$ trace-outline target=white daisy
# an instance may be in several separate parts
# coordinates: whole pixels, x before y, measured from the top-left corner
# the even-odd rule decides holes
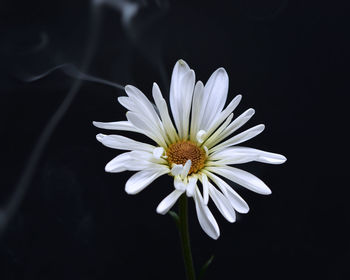
[[[217,239],[220,234],[219,226],[207,205],[210,198],[222,214],[229,222],[235,222],[236,218],[235,212],[246,213],[250,210],[247,204],[236,191],[221,178],[221,176],[252,191],[261,194],[267,195],[272,192],[265,183],[254,175],[230,165],[245,163],[255,161],[272,164],[281,164],[287,159],[282,155],[237,145],[250,139],[261,133],[265,129],[263,124],[257,125],[234,136],[230,136],[248,121],[254,114],[254,109],[249,109],[233,120],[233,111],[241,101],[241,95],[237,96],[223,109],[227,99],[229,80],[225,69],[220,68],[213,73],[205,85],[201,81],[195,82],[195,72],[182,60],[178,60],[173,70],[170,89],[170,105],[175,126],[169,114],[167,104],[161,93],[160,88],[154,82],[152,91],[155,107],[140,90],[128,84],[125,88],[127,96],[119,97],[118,102],[128,110],[126,114],[127,121],[107,122],[93,122],[94,126],[105,129],[120,130],[142,133],[153,140],[153,144],[144,143],[119,135],[98,134],[96,139],[104,145],[111,148],[130,151],[117,156],[106,165],[105,171],[115,173],[127,170],[138,171],[126,181],[125,191],[129,194],[136,194],[144,189],[160,176],[168,174],[174,177],[174,190],[160,202],[157,208],[157,213],[164,214],[171,209],[181,195],[185,194],[194,200],[199,223],[204,231],[213,239]]]

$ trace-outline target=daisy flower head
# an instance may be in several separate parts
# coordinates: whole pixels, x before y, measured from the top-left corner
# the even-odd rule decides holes
[[[120,135],[113,135],[97,134],[97,140],[107,147],[127,151],[115,157],[105,167],[106,172],[138,171],[126,181],[125,189],[128,194],[136,194],[144,189],[160,176],[167,174],[173,176],[173,191],[161,201],[156,210],[159,214],[166,214],[183,194],[193,198],[199,222],[203,230],[213,239],[217,239],[220,234],[219,226],[208,207],[208,201],[212,201],[224,217],[230,222],[236,222],[236,211],[240,213],[247,213],[249,209],[248,205],[242,198],[223,178],[227,179],[248,189],[259,194],[267,195],[272,192],[264,182],[252,174],[230,165],[240,164],[254,161],[272,164],[281,164],[287,160],[283,155],[246,147],[238,145],[261,133],[265,129],[262,123],[237,134],[234,133],[247,122],[254,114],[254,109],[249,109],[233,120],[233,112],[241,100],[241,94],[234,97],[225,108],[228,93],[229,79],[224,67],[217,69],[210,77],[205,85],[200,81],[195,82],[195,73],[184,60],[179,60],[175,65],[172,73],[170,89],[170,100],[171,118],[167,104],[158,85],[154,82],[152,90],[154,104],[136,87],[128,85],[124,88],[127,95],[118,98],[119,103],[127,109],[126,121],[106,122],[93,122],[94,126],[105,129],[129,131],[143,134],[152,140],[152,144],[136,141]]]

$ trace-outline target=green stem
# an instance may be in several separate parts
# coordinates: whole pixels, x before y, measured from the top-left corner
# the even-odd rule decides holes
[[[195,280],[196,278],[193,262],[191,250],[189,233],[188,226],[188,204],[186,194],[184,194],[180,197],[179,202],[179,211],[180,225],[179,229],[182,248],[183,257],[186,270],[187,279],[190,280]]]

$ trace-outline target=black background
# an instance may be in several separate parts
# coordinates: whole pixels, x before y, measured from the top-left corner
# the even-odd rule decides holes
[[[133,84],[150,96],[153,81],[157,81],[167,98],[172,65],[181,57],[195,70],[197,79],[205,81],[216,68],[223,66],[230,76],[229,100],[239,93],[244,96],[236,115],[253,106],[257,113],[246,128],[264,122],[267,130],[245,145],[283,154],[289,159],[284,165],[276,166],[252,163],[242,166],[264,180],[272,190],[272,196],[261,196],[242,189],[238,190],[250,205],[250,213],[238,216],[237,223],[230,224],[210,205],[222,231],[218,241],[211,240],[199,227],[192,201],[190,205],[190,228],[195,261],[197,268],[214,253],[215,259],[207,274],[208,279],[348,279],[349,243],[349,188],[346,157],[348,143],[344,140],[348,129],[346,107],[349,41],[349,23],[345,5],[332,1],[290,1],[286,0],[209,2],[151,1],[133,2],[138,10],[130,21],[122,20],[120,8],[125,1],[110,1],[112,5],[99,5],[86,1],[2,1],[0,10],[1,132],[1,174],[0,202],[2,214],[18,189],[19,181],[30,164],[34,171],[23,200],[0,238],[0,279],[185,279],[177,231],[171,217],[156,214],[156,205],[173,189],[170,177],[164,176],[138,195],[130,196],[125,193],[124,185],[131,172],[116,174],[104,173],[104,165],[118,153],[103,146],[95,140],[95,133],[104,132],[92,126],[92,120],[113,121],[125,119],[125,111],[116,100],[124,91],[105,85],[86,81],[81,83],[58,69],[33,82],[28,80],[56,66],[69,62],[85,73],[124,85]],[[73,93],[74,99],[62,116],[45,146],[36,165],[32,161],[34,150],[47,124],[66,96]]]

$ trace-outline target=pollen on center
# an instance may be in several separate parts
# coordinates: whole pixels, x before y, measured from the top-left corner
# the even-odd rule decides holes
[[[190,141],[180,141],[170,145],[166,151],[168,158],[167,157],[170,167],[173,163],[180,164],[184,165],[187,160],[191,160],[192,164],[190,169],[189,174],[195,173],[204,167],[204,165],[206,158],[206,152],[195,144]]]

